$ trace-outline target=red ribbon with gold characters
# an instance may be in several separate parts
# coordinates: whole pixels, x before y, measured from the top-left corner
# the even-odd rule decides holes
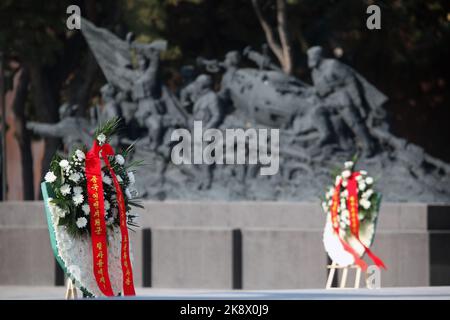
[[[93,254],[93,270],[98,285],[100,289],[105,296],[114,296],[109,276],[108,266],[105,216],[102,178],[101,171],[101,157],[107,166],[113,181],[115,187],[120,219],[120,227],[122,239],[121,244],[121,261],[123,276],[123,287],[124,295],[130,296],[135,294],[132,269],[129,253],[129,242],[128,231],[126,221],[126,213],[125,204],[122,191],[114,171],[111,166],[109,161],[108,156],[114,156],[113,148],[108,144],[99,145],[95,140],[93,146],[86,155],[86,167],[85,171],[87,182],[88,201],[91,213],[90,218],[91,231]]]
[[[347,207],[350,213],[349,217],[351,234],[355,237],[364,248],[367,254],[378,267],[386,268],[382,260],[375,255],[359,238],[359,230],[358,207],[359,202],[358,197],[358,186],[356,178],[360,173],[355,171],[349,178],[347,182],[347,188],[348,196]],[[340,178],[337,182],[333,195],[330,210],[333,229],[339,239],[345,250],[353,256],[356,264],[364,271],[367,269],[367,265],[359,256],[355,251],[340,235],[338,209],[340,205],[340,190],[342,181]]]
[[[356,178],[361,174],[358,172],[354,172],[349,178],[347,182],[347,188],[348,194],[347,207],[350,213],[349,217],[350,221],[350,230],[352,235],[358,240],[360,244],[364,247],[365,251],[377,267],[386,269],[386,267],[381,259],[374,254],[359,238],[359,230],[358,207],[359,202],[358,197],[358,184]]]

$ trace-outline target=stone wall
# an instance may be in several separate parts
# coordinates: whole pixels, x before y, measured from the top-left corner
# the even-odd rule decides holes
[[[313,203],[261,202],[145,202],[146,210],[139,210],[141,229],[131,234],[134,251],[135,279],[137,286],[150,286],[163,288],[270,289],[321,288],[325,286],[327,257],[322,246],[322,232],[324,217],[319,205]],[[411,286],[450,285],[450,206],[413,203],[384,203],[381,208],[378,229],[373,249],[386,263],[388,270],[382,272],[382,286]],[[62,285],[63,278],[52,257],[42,202],[2,202],[0,206],[0,285]]]

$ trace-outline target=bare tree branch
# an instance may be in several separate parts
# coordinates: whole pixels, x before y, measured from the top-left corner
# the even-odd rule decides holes
[[[282,66],[283,64],[283,53],[281,48],[277,43],[274,37],[273,32],[270,26],[264,17],[259,6],[258,0],[252,0],[252,4],[259,21],[265,34],[268,44],[275,55],[279,61]]]
[[[292,71],[292,63],[291,46],[288,32],[287,28],[286,9],[286,5],[285,0],[277,0],[277,15],[278,31],[282,49],[283,57],[283,70],[289,75]]]

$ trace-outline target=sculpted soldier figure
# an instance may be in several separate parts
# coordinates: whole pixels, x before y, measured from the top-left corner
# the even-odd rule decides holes
[[[159,70],[160,50],[156,47],[152,45],[145,45],[132,42],[131,47],[135,50],[137,55],[138,69],[135,71],[137,76],[132,88],[132,99],[137,102],[137,109],[135,117],[140,126],[147,128],[150,141],[150,148],[155,149],[159,146],[162,134],[162,105],[160,100],[161,94],[161,85],[159,82]]]
[[[111,84],[108,83],[102,86],[100,90],[102,99],[102,106],[101,110],[99,114],[99,119],[101,123],[103,123],[110,119],[114,118],[119,116],[119,109],[118,105],[115,100],[116,90]]]
[[[212,80],[210,76],[205,74],[201,74],[203,75],[199,75],[195,81],[196,91],[193,96],[194,100],[193,113],[193,119],[198,121],[202,121],[204,130],[211,128],[216,128],[220,125],[221,117],[221,112],[219,104],[219,100],[216,93],[212,89]]]
[[[70,106],[67,104],[63,104],[59,109],[60,120],[58,123],[48,124],[33,122],[27,122],[27,128],[37,134],[46,137],[62,138],[66,151],[69,152],[78,146],[89,145],[92,143],[91,139],[93,129],[87,120],[83,118],[75,117],[74,114],[76,107]]]
[[[249,46],[245,48],[243,52],[244,56],[251,60],[262,70],[268,69],[270,70],[283,71],[278,66],[271,61],[270,57],[267,53],[267,45],[263,45],[263,54],[260,53],[254,50]]]
[[[203,130],[214,128],[218,128],[222,119],[218,96],[212,89],[212,81],[211,76],[204,74],[200,74],[194,82],[195,86],[193,113],[193,121],[202,121]],[[213,172],[213,165],[201,165],[198,167],[194,166],[195,170],[198,170],[201,175],[200,182],[198,186],[199,189],[208,189],[211,187]]]
[[[385,116],[381,111],[381,106],[387,99],[386,97],[352,69],[348,66],[335,59],[324,59],[322,55],[322,48],[318,46],[310,48],[307,52],[308,58],[308,65],[312,70],[312,78],[314,85],[315,92],[319,98],[320,106],[315,110],[314,118],[317,128],[321,134],[320,145],[324,145],[333,140],[333,130],[329,122],[329,118],[332,113],[338,113],[350,130],[352,130],[362,147],[364,154],[368,156],[372,155],[375,150],[374,140],[369,132],[367,123],[369,118],[373,121],[374,115],[378,115]]]

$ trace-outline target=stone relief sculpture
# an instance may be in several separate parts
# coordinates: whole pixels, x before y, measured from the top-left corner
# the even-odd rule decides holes
[[[67,104],[62,104],[59,109],[60,122],[53,124],[49,124],[33,122],[31,121],[27,123],[27,128],[37,134],[46,137],[61,138],[63,141],[65,152],[69,153],[74,148],[84,145],[88,145],[92,142],[91,138],[94,128],[88,120],[75,116],[76,106],[72,106]]]
[[[105,104],[103,117],[108,117],[116,111],[124,117],[125,133],[117,144],[124,146],[136,143],[136,158],[144,158],[149,165],[140,171],[142,184],[138,186],[144,197],[151,199],[292,200],[315,200],[328,181],[330,172],[337,165],[359,153],[361,164],[379,178],[378,185],[388,201],[450,201],[450,165],[428,155],[419,147],[391,134],[388,127],[384,107],[387,97],[349,66],[335,59],[325,58],[321,47],[312,47],[307,52],[308,65],[311,69],[312,84],[308,84],[292,76],[287,75],[269,58],[264,45],[261,53],[248,47],[243,52],[233,51],[227,53],[222,61],[198,57],[197,67],[185,66],[181,71],[184,80],[182,88],[173,94],[162,82],[160,76],[160,52],[166,49],[167,43],[161,40],[148,44],[137,44],[130,35],[123,41],[108,31],[94,26],[88,21],[82,18],[82,31],[109,84],[102,89],[102,99]],[[205,128],[217,128],[223,131],[229,128],[280,128],[280,172],[273,176],[258,175],[258,165],[173,165],[170,156],[172,147],[171,134],[175,128],[192,129],[194,120],[201,120]],[[257,68],[241,67],[243,59],[255,64]],[[82,138],[77,130],[65,143]],[[217,79],[221,75],[219,87],[213,85],[211,74]],[[29,124],[37,132],[51,131],[38,129],[40,125]],[[132,64],[131,52],[136,53],[137,65]]]

